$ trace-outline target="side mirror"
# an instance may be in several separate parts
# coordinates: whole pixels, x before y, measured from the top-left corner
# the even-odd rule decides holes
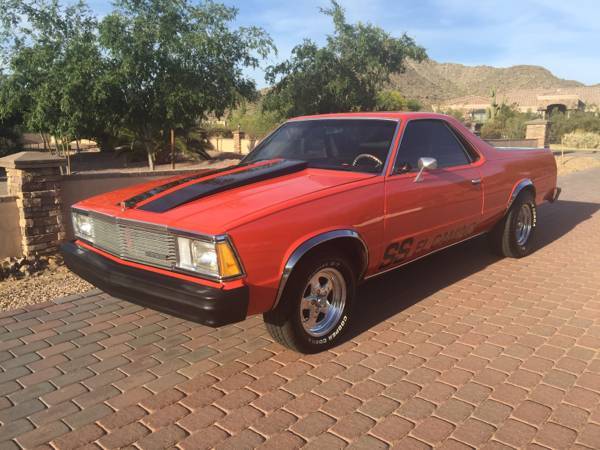
[[[423,178],[423,172],[426,170],[432,170],[437,169],[438,164],[436,158],[427,157],[419,158],[418,163],[419,171],[417,175],[414,180],[414,182],[421,182]]]

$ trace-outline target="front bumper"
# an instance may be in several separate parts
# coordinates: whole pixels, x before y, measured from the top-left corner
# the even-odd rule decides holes
[[[70,242],[61,245],[60,249],[67,267],[82,278],[113,296],[140,305],[161,311],[179,317],[206,325],[216,327],[244,320],[247,314],[249,295],[248,286],[226,290],[200,284],[117,263],[99,254]]]

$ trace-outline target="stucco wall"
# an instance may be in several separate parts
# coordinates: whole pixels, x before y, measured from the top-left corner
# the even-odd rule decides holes
[[[0,258],[4,258],[10,256],[22,256],[21,245],[21,235],[20,231],[18,211],[15,197],[7,196],[0,196]]]
[[[486,142],[496,147],[531,147],[533,148],[538,147],[538,139],[486,139]]]
[[[158,179],[186,173],[196,172],[199,170],[168,171],[151,173],[146,172],[138,173],[111,173],[91,174],[73,175],[63,178],[61,185],[62,190],[61,194],[63,215],[65,227],[67,234],[67,239],[73,239],[73,234],[72,225],[70,217],[70,207],[79,201],[96,195],[120,189],[121,188]]]
[[[221,138],[213,137],[208,140],[212,146],[214,150],[224,152],[231,152],[236,153],[235,146],[235,142],[233,138]],[[248,154],[251,149],[255,146],[256,141],[244,138],[240,140],[241,154]]]

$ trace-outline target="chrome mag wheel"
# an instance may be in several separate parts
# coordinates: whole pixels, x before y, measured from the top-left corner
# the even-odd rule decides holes
[[[305,287],[300,304],[300,321],[305,331],[312,337],[320,337],[326,335],[332,331],[342,316],[346,303],[347,294],[345,281],[341,272],[334,268],[329,267],[320,270],[313,275]]]
[[[518,212],[516,220],[515,233],[515,237],[517,245],[524,246],[527,242],[531,234],[533,226],[533,213],[531,207],[528,203],[523,203]]]

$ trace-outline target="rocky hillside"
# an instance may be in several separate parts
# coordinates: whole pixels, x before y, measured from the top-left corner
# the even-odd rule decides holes
[[[471,94],[489,96],[493,87],[498,92],[527,89],[580,87],[584,85],[580,82],[558,78],[545,68],[538,66],[521,65],[505,68],[498,68],[487,66],[468,66],[451,63],[438,63],[432,60],[428,60],[421,63],[408,61],[405,73],[392,75],[391,88],[398,89],[406,98],[416,98],[426,106],[439,101]]]

